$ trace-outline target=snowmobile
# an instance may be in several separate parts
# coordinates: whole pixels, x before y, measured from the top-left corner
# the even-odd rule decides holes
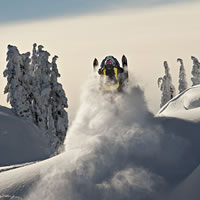
[[[123,55],[122,58],[122,69],[117,59],[112,56],[109,56],[105,57],[101,63],[100,67],[98,70],[99,65],[99,63],[97,59],[95,58],[93,62],[93,68],[96,73],[98,71],[98,74],[102,77],[100,78],[101,82],[101,85],[102,89],[106,92],[123,92],[124,89],[127,84],[128,80],[128,68],[127,59],[125,55]]]

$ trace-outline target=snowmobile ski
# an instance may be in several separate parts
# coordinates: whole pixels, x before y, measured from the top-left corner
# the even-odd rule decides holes
[[[128,66],[127,61],[127,59],[125,55],[123,55],[122,58],[122,64],[123,68],[127,67]]]
[[[93,62],[93,67],[94,71],[96,71],[99,64],[98,60],[95,58]]]

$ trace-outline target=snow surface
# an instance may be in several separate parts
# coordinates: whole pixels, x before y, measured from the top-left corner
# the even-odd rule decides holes
[[[52,154],[52,150],[48,147],[50,146],[48,139],[36,126],[29,122],[20,118],[15,116],[10,109],[0,106],[0,166],[11,165],[41,160],[47,158]]]
[[[175,200],[179,199],[184,200],[199,200],[200,198],[200,192],[199,188],[200,182],[200,165],[188,178],[179,185],[177,187],[170,195],[170,196],[169,200]]]
[[[183,192],[182,185],[186,188],[197,177],[195,169],[199,172],[200,154],[199,146],[200,140],[200,124],[185,120],[167,117],[160,117],[156,118],[149,112],[145,102],[143,91],[137,86],[128,88],[125,93],[117,95],[102,94],[99,90],[98,83],[94,77],[91,77],[83,88],[81,99],[81,104],[78,113],[69,130],[65,143],[65,152],[49,159],[15,169],[6,171],[0,173],[0,199],[3,200],[19,199],[32,200],[42,199],[47,200],[108,200],[112,199],[121,200],[161,200],[165,199],[169,200],[182,199],[173,197],[180,195],[179,191]],[[200,199],[199,193],[191,200]]]
[[[157,116],[166,117],[173,117],[188,120],[198,122],[200,121],[200,85],[196,85],[184,91],[172,99],[166,104],[164,105],[158,113]]]

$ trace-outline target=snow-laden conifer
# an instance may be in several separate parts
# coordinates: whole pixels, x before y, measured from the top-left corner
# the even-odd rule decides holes
[[[35,122],[40,128],[44,130],[48,130],[47,122],[48,114],[48,110],[50,95],[51,88],[50,85],[50,64],[48,60],[48,59],[50,55],[48,52],[43,50],[43,46],[39,44],[38,49],[38,53],[37,63],[35,67],[34,74],[34,82],[33,101],[33,110],[34,114]]]
[[[54,56],[51,63],[49,61],[49,52],[44,50],[42,45],[33,44],[33,48],[31,58],[29,52],[22,54],[19,53],[17,47],[9,45],[8,47],[7,60],[8,61],[6,69],[4,72],[4,76],[7,77],[8,82],[5,88],[5,93],[8,93],[8,100],[12,107],[15,114],[21,117],[23,117],[32,121],[49,136],[53,144],[57,147],[64,142],[68,125],[68,116],[65,110],[68,106],[67,99],[62,85],[57,81],[60,76],[57,66],[56,61],[58,57]]]
[[[180,62],[179,78],[179,85],[178,90],[179,88],[179,93],[180,93],[187,89],[187,83],[185,70],[184,66],[183,61],[180,57],[179,59],[178,57],[177,62]]]
[[[31,63],[30,66],[31,64],[30,68],[32,73],[31,75],[33,75],[33,73],[35,69],[35,68],[37,65],[38,56],[37,55],[37,49],[36,51],[37,44],[35,43],[34,42],[33,47],[31,59]]]
[[[29,69],[30,57],[29,59],[30,54],[29,52],[21,55],[18,50],[15,46],[8,45],[7,59],[8,63],[7,64],[6,69],[4,72],[4,76],[7,77],[7,84],[5,88],[4,93],[8,93],[7,99],[10,103],[12,107],[15,114],[21,117],[27,118],[32,120],[31,100],[30,97],[30,90],[29,86],[30,78],[27,72]]]
[[[192,73],[192,79],[191,77],[192,84],[193,86],[199,84],[200,84],[200,64],[197,58],[193,56],[191,56],[191,58],[193,61],[193,65],[191,75]]]
[[[52,116],[54,123],[54,125],[50,125],[55,128],[56,134],[59,139],[60,142],[64,141],[64,140],[68,126],[68,116],[66,111],[65,110],[68,106],[67,100],[68,101],[63,88],[61,84],[59,82],[58,84],[57,78],[61,76],[60,75],[58,71],[56,61],[58,57],[56,56],[55,55],[52,59],[52,63],[51,64],[52,68],[51,73],[51,96]]]
[[[161,102],[160,107],[161,107],[167,103],[168,101],[174,97],[176,92],[175,93],[175,88],[173,84],[172,83],[172,79],[169,71],[169,67],[167,61],[164,61],[165,74],[164,76],[159,78],[158,81],[158,86],[162,92]]]

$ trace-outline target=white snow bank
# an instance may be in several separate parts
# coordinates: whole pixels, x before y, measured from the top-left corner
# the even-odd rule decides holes
[[[200,198],[200,192],[199,188],[200,182],[200,165],[188,178],[175,188],[175,189],[170,196],[171,197],[167,200],[199,200]]]
[[[36,126],[29,122],[20,118],[15,116],[10,109],[0,106],[0,166],[11,165],[40,160],[47,158],[52,154],[52,150],[50,149],[50,145],[48,139]]]
[[[36,182],[40,180],[40,176],[44,176],[44,174],[52,173],[52,171],[58,163],[62,165],[65,160],[62,153],[59,155],[46,160],[31,164],[30,162],[27,166],[21,165],[21,167],[12,170],[8,170],[0,173],[0,200],[15,200],[22,199],[21,197],[25,195],[33,186]],[[6,169],[5,167],[2,169]]]
[[[157,114],[157,116],[164,117],[173,117],[187,120],[199,122],[200,120],[200,85],[196,85],[186,90],[172,99],[160,109],[160,110]]]

